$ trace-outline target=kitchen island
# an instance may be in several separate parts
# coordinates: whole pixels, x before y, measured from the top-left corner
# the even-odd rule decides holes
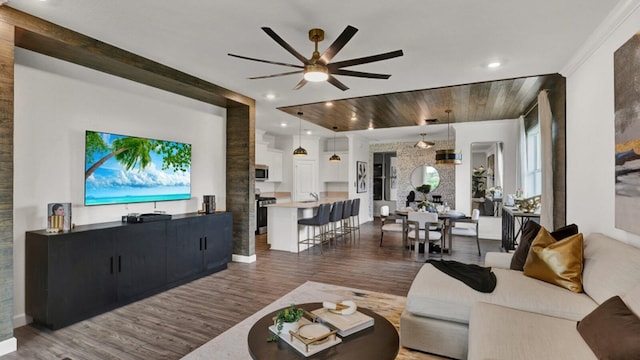
[[[279,203],[267,205],[268,210],[267,233],[267,241],[270,245],[271,250],[280,250],[298,253],[298,238],[303,239],[307,238],[307,226],[298,226],[298,220],[300,219],[313,217],[315,212],[320,204],[327,203],[333,203],[337,201],[343,201],[347,198],[321,198],[317,201],[313,200],[309,201]],[[300,250],[306,250],[308,245],[300,243]],[[308,233],[312,236],[313,231],[311,228]]]

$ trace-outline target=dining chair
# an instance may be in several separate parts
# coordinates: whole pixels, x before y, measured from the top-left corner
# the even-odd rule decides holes
[[[401,218],[395,215],[390,215],[389,206],[384,205],[380,207],[381,227],[381,231],[380,242],[379,246],[382,246],[383,238],[385,232],[402,233],[403,235],[403,243],[406,239],[405,233],[406,229],[404,219]]]
[[[467,217],[453,220],[455,222],[455,226],[450,227],[449,232],[449,237],[451,240],[451,235],[462,236],[475,237],[477,245],[478,250],[478,254],[480,257],[481,253],[479,242],[479,225],[480,209],[473,209],[471,217]],[[450,254],[451,254],[452,249],[450,249]],[[450,248],[453,246],[450,244]]]
[[[410,228],[407,235],[410,242],[409,247],[413,246],[416,253],[416,260],[418,256],[418,247],[420,243],[425,243],[425,256],[428,256],[428,244],[433,242],[440,241],[441,257],[443,253],[444,245],[442,242],[443,238],[442,230],[436,231],[430,230],[430,226],[435,226],[439,224],[438,214],[429,212],[408,212],[408,221]]]

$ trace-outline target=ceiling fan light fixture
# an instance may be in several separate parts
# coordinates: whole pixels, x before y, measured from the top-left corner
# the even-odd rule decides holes
[[[328,69],[324,65],[318,64],[306,64],[305,67],[304,74],[303,76],[305,80],[312,82],[319,82],[326,81],[329,77],[328,73]]]

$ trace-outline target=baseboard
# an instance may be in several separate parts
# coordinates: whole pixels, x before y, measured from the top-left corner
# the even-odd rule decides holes
[[[250,256],[241,255],[237,254],[232,254],[232,261],[234,262],[247,263],[251,263],[256,262],[256,256],[255,254]]]
[[[12,337],[8,339],[0,342],[0,356],[2,356],[8,354],[17,350],[17,339],[14,337]]]
[[[24,313],[17,315],[14,316],[13,321],[13,328],[16,328],[24,326],[32,322],[32,318]]]

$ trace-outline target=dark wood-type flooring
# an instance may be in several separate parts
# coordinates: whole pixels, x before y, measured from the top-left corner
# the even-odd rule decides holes
[[[178,359],[195,349],[308,280],[406,296],[412,280],[423,263],[414,261],[414,255],[403,249],[400,234],[385,234],[384,243],[379,247],[379,226],[377,222],[362,224],[360,240],[339,240],[337,245],[329,248],[325,245],[323,254],[316,248],[298,254],[269,250],[265,236],[256,236],[256,263],[230,263],[228,269],[112,311],[55,331],[32,324],[15,329],[19,351],[1,357],[2,360],[26,359],[68,359],[72,360],[111,359]],[[481,240],[482,257],[478,256],[474,238],[454,237],[454,253],[444,258],[463,262],[481,264],[487,251],[499,251],[500,241]]]

